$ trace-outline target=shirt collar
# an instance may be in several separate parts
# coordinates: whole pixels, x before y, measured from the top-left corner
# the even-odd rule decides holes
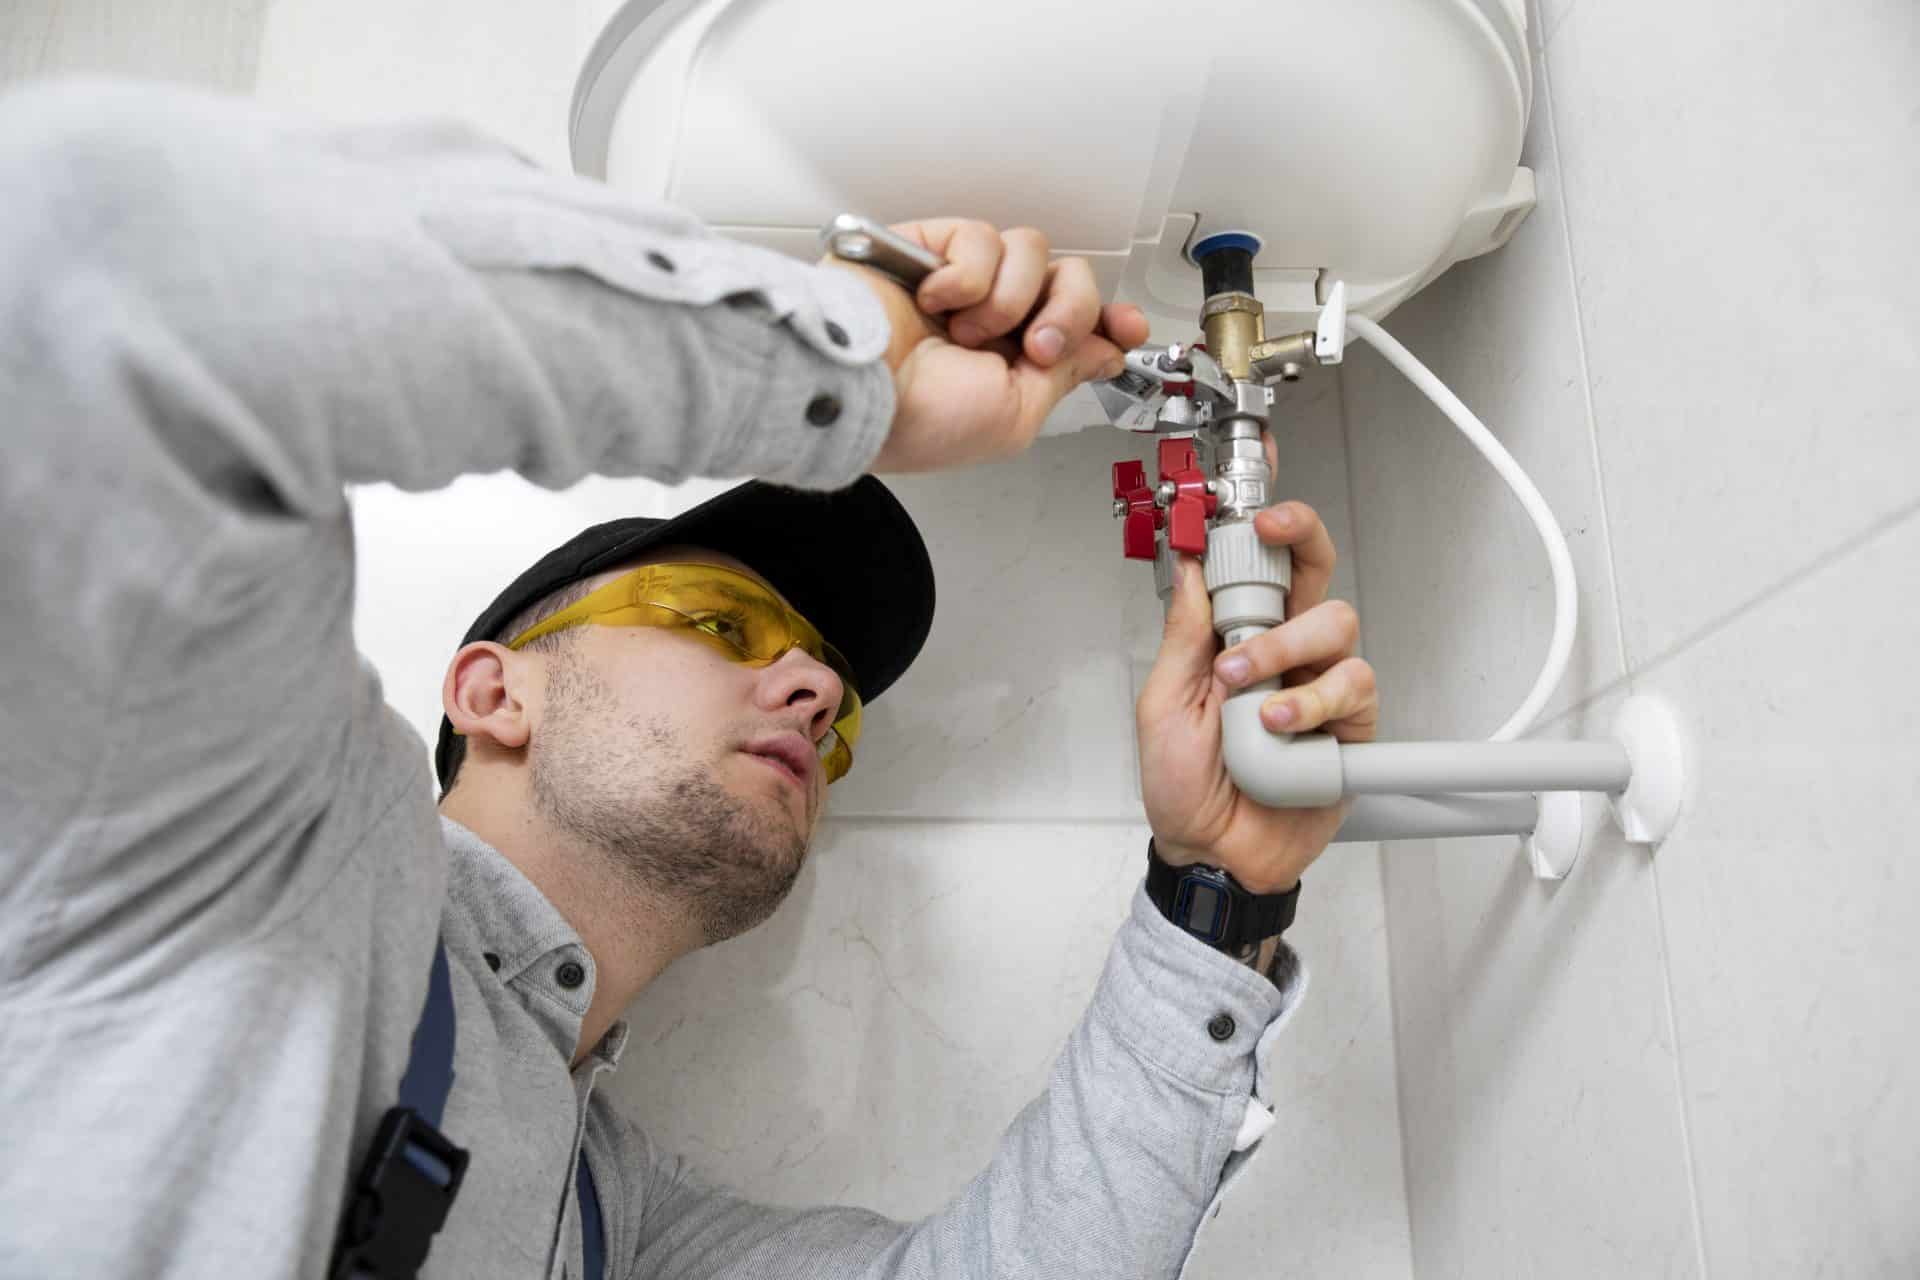
[[[566,1059],[570,1060],[578,1043],[582,1021],[592,999],[597,976],[592,956],[565,917],[511,860],[458,821],[441,814],[442,835],[450,857],[449,908],[465,919],[487,953],[498,957],[497,979],[514,995]],[[627,1023],[619,1019],[588,1056],[616,1066],[627,1039]]]

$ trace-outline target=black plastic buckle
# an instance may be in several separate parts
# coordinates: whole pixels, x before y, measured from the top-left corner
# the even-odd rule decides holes
[[[454,1145],[412,1108],[394,1107],[386,1113],[343,1213],[330,1280],[410,1280],[419,1271],[458,1194],[468,1162],[468,1152]]]

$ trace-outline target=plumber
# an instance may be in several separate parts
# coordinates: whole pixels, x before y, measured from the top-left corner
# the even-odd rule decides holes
[[[1013,1120],[991,1161],[938,1214],[904,1223],[856,1207],[770,1208],[703,1181],[607,1102],[601,1084],[634,1048],[620,1015],[674,960],[765,921],[796,881],[833,784],[866,752],[861,713],[914,661],[934,612],[929,557],[908,515],[871,473],[931,471],[1019,455],[1059,399],[1148,337],[1138,310],[1102,304],[1085,260],[1050,261],[1042,234],[941,217],[899,229],[949,261],[913,294],[857,265],[807,265],[716,237],[683,213],[544,172],[460,126],[338,127],[182,90],[94,80],[0,97],[0,719],[0,1274],[12,1276],[1172,1277],[1273,1116],[1259,1060],[1302,995],[1303,971],[1279,935],[1339,812],[1265,810],[1236,793],[1221,764],[1219,705],[1231,685],[1286,674],[1269,725],[1371,738],[1377,704],[1350,607],[1324,598],[1335,549],[1312,510],[1286,502],[1258,516],[1258,534],[1294,557],[1290,621],[1219,655],[1198,565],[1183,562],[1160,653],[1137,707],[1148,872],[1045,1090]],[[761,476],[675,518],[598,524],[540,558],[480,612],[446,667],[435,768],[352,645],[353,528],[342,486],[380,481],[418,491],[504,467],[553,489],[589,476]]]

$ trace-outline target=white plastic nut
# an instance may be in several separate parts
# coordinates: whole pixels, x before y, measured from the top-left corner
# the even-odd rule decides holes
[[[1536,826],[1526,845],[1529,860],[1536,878],[1555,881],[1564,879],[1581,857],[1593,848],[1603,824],[1606,808],[1600,796],[1590,793],[1559,791],[1542,793],[1538,797],[1539,810]]]
[[[1684,737],[1673,709],[1663,699],[1650,695],[1635,695],[1622,704],[1613,724],[1613,736],[1625,749],[1634,770],[1627,789],[1611,800],[1614,814],[1628,842],[1657,845],[1671,833],[1680,815],[1686,783],[1686,754]]]

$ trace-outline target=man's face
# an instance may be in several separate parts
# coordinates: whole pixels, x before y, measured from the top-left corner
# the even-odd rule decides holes
[[[764,920],[787,894],[802,864],[826,791],[816,743],[828,732],[842,696],[841,682],[830,669],[796,648],[764,668],[747,666],[686,635],[655,627],[587,625],[572,629],[565,646],[542,657],[547,666],[544,695],[528,746],[534,803],[548,820],[607,850],[645,889],[681,900],[700,920],[710,942],[735,935]],[[594,578],[594,588],[647,563],[711,563],[763,579],[730,556],[675,546]]]

